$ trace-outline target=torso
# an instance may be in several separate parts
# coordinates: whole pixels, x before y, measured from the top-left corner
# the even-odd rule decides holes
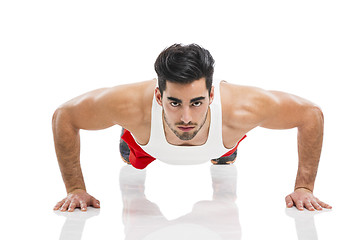
[[[151,115],[152,105],[154,94],[154,90],[156,86],[156,79],[144,82],[139,86],[138,92],[143,93],[138,96],[134,96],[137,100],[141,99],[141,104],[139,104],[143,112],[143,116],[134,116],[134,119],[141,119],[141,122],[135,123],[131,126],[122,126],[129,130],[133,135],[136,139],[137,142],[141,145],[146,145],[149,141],[150,137],[151,125]],[[222,112],[222,129],[223,143],[226,148],[230,149],[235,146],[240,139],[244,137],[244,135],[254,126],[248,126],[245,122],[243,130],[238,128],[239,127],[234,127],[232,123],[233,119],[232,118],[233,114],[231,114],[233,106],[231,95],[231,91],[230,84],[223,81],[220,85]],[[205,139],[206,136],[204,136],[204,143],[207,138]],[[133,116],[129,116],[130,118]]]

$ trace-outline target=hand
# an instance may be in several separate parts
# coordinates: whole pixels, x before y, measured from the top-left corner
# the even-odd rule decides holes
[[[287,207],[290,208],[294,206],[295,203],[296,208],[301,211],[304,210],[304,207],[310,211],[318,210],[322,210],[324,208],[329,209],[333,208],[331,206],[321,201],[313,195],[311,191],[305,188],[297,188],[293,193],[288,195],[285,199]]]
[[[96,199],[87,193],[85,190],[77,189],[72,192],[68,193],[68,196],[61,201],[59,202],[55,205],[54,210],[66,211],[67,209],[69,212],[73,212],[75,208],[79,207],[80,209],[81,207],[81,211],[85,211],[87,210],[87,206],[92,206],[96,208],[100,208],[100,204],[99,200]]]

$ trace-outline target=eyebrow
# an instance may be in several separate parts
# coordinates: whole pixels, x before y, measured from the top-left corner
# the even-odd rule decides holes
[[[202,100],[203,100],[206,98],[202,96],[201,97],[197,97],[190,100],[190,103],[196,102]],[[182,103],[182,100],[179,99],[174,97],[167,97],[168,100],[173,101],[178,103]]]

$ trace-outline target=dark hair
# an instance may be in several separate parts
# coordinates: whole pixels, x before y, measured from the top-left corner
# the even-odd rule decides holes
[[[188,84],[205,76],[206,82],[206,87],[210,93],[213,79],[214,65],[214,60],[209,51],[196,44],[185,45],[179,44],[173,44],[173,45],[163,50],[156,60],[154,65],[158,78],[159,89],[162,96],[166,88],[166,81],[175,83]]]

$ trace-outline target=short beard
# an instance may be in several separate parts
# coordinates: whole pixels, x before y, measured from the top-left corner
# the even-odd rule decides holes
[[[198,129],[192,133],[188,132],[183,132],[185,133],[181,134],[175,129],[173,129],[168,121],[164,112],[163,110],[163,113],[164,119],[166,123],[171,130],[180,140],[187,141],[193,139],[204,125],[206,121],[208,112],[208,110],[207,109],[206,115],[204,120],[201,124],[199,128],[200,129]],[[184,126],[189,125],[194,125],[194,124],[191,124],[191,121],[189,124],[185,124],[183,122],[175,124],[176,125],[180,125]],[[196,124],[195,124],[195,127],[198,125]]]

